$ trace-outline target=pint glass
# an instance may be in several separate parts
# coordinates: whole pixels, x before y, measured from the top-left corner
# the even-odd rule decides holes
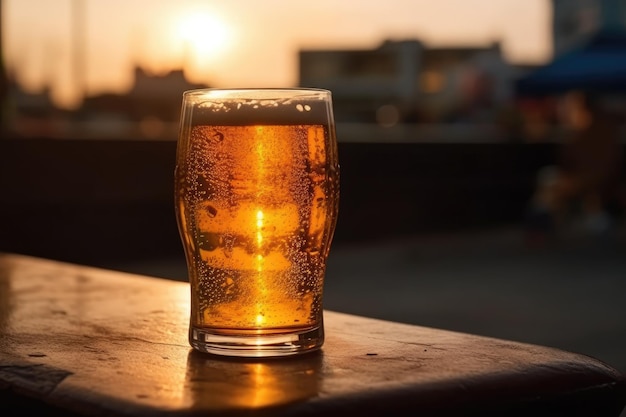
[[[324,341],[322,298],[326,264],[338,214],[339,190],[339,166],[330,91],[317,89],[202,89],[184,92],[183,97],[175,174],[175,200],[176,216],[187,263],[191,293],[189,341],[194,350],[230,356],[261,357],[292,355],[319,349]]]

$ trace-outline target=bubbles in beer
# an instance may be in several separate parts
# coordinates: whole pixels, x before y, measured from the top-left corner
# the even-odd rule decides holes
[[[191,283],[202,294],[197,325],[218,328],[280,328],[311,325],[322,319],[321,289],[337,206],[333,162],[328,153],[330,131],[323,125],[279,125],[221,126],[198,125],[192,128],[187,152],[177,171],[177,199],[181,212],[181,228],[189,257],[193,261]],[[311,105],[295,104],[299,111],[311,111]],[[253,106],[269,106],[266,102],[249,103]]]

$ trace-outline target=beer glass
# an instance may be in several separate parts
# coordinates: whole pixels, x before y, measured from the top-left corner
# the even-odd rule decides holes
[[[187,263],[191,293],[189,342],[195,350],[222,355],[248,357],[263,357],[292,355],[320,349],[324,340],[322,299],[326,264],[338,214],[339,170],[331,92],[319,89],[208,89],[184,91],[175,172],[175,200],[176,216]]]

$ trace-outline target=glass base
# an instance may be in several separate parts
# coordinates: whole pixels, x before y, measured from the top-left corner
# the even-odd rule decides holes
[[[247,334],[235,333],[231,330],[226,332],[214,329],[200,328],[191,326],[189,333],[189,343],[196,350],[207,353],[225,356],[248,357],[271,357],[297,355],[314,351],[320,349],[324,341],[324,335],[323,326],[288,332],[259,334],[255,333]]]

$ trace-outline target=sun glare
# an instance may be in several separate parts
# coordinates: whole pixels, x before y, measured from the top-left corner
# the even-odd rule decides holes
[[[222,20],[216,15],[203,12],[196,12],[187,14],[181,17],[177,26],[176,35],[182,43],[187,52],[192,54],[194,59],[201,62],[215,58],[226,51],[230,45],[232,33],[231,28]]]

